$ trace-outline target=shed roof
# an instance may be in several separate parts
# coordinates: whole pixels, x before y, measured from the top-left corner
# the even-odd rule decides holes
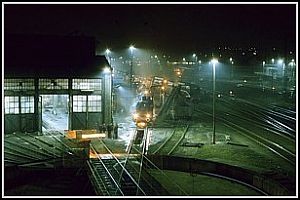
[[[109,64],[104,56],[95,56],[95,39],[91,37],[81,36],[65,36],[43,35],[4,35],[4,76],[7,77],[98,77],[104,67],[109,66]]]

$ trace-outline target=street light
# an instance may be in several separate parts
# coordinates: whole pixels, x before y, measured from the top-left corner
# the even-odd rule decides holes
[[[105,52],[107,55],[111,52],[110,49],[106,49]]]
[[[233,58],[231,56],[229,60],[231,64],[231,80],[233,77],[233,63],[234,65]]]
[[[282,59],[278,59],[277,64],[280,65],[278,66],[283,68],[280,70],[282,70],[282,74],[284,77],[284,60]]]
[[[278,67],[280,67],[282,78],[282,82],[283,90],[285,91],[287,86],[287,82],[285,74],[285,64],[283,59],[278,59],[277,63],[278,65]]]
[[[165,92],[166,88],[167,87],[163,86],[161,88],[160,94],[161,93],[160,95],[162,99],[161,102],[162,100],[162,105],[164,105],[165,99],[165,94],[166,90]]]
[[[195,57],[195,65],[197,65],[197,56],[194,52],[193,55],[192,55],[194,59]]]
[[[290,63],[288,65],[292,66],[290,67],[291,77],[291,82],[294,83],[295,81],[295,65],[296,67],[295,59],[292,59]]]
[[[106,65],[103,69],[104,83],[105,92],[104,96],[104,100],[106,107],[105,105],[104,112],[105,120],[105,124],[109,124],[113,122],[112,115],[112,79],[112,71],[111,67],[107,66]]]
[[[111,71],[112,70],[108,67],[105,67],[103,70],[103,71],[105,74],[109,74]]]
[[[133,82],[132,78],[133,74],[133,51],[135,48],[132,44],[129,48],[131,56],[130,72],[130,79],[131,85],[132,87],[132,82]]]
[[[273,57],[271,60],[272,64],[274,64],[275,60]]]
[[[216,59],[212,59],[211,62],[213,65],[213,74],[212,72],[213,80],[213,131],[212,140],[212,144],[215,144],[215,69],[216,65],[218,62],[218,60]]]
[[[264,76],[265,72],[264,67],[266,63],[264,60],[262,63],[262,73],[261,77],[263,92],[264,90]]]
[[[111,59],[109,55],[109,54],[112,52],[108,49],[107,48],[105,52],[108,59],[110,66],[111,64]]]

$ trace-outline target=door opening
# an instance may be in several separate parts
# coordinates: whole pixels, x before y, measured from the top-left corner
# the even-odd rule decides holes
[[[69,99],[68,95],[41,95],[42,99],[42,131],[59,131],[68,130],[69,118],[69,109],[68,107]]]

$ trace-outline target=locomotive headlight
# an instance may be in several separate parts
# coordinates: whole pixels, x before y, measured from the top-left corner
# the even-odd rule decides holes
[[[140,116],[139,115],[138,113],[134,113],[133,116],[134,119],[136,119]]]
[[[137,125],[139,128],[145,128],[147,125],[147,123],[143,122],[138,122]]]

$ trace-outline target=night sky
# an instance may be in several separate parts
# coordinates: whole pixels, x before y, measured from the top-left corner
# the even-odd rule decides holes
[[[295,49],[296,41],[296,4],[269,4],[265,5],[261,4],[231,5],[209,4],[211,5],[197,4],[188,5],[186,4],[171,4],[166,5],[162,4],[155,5],[143,4],[138,5],[124,4],[107,5],[103,4],[91,4],[93,5],[81,4],[77,5],[73,4],[41,4],[37,5],[27,4],[23,5],[13,4],[4,4],[4,33],[25,33],[71,35],[77,35],[79,34],[96,37],[99,42],[100,48],[123,49],[128,48],[129,44],[134,44],[138,48],[149,48],[163,51],[183,53],[209,48],[220,45],[239,46],[254,46],[263,47],[282,46],[286,45],[290,48]]]

